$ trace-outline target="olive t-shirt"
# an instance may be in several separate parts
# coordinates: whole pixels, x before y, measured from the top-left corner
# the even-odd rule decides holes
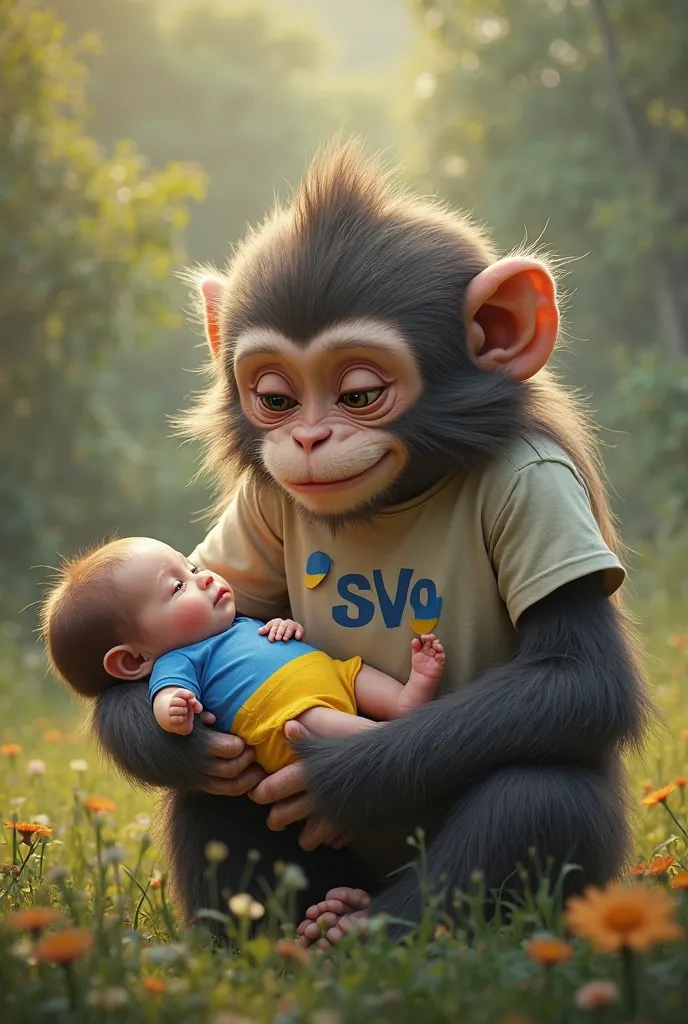
[[[445,648],[447,659],[441,693],[466,685],[488,669],[509,659],[515,653],[518,619],[527,608],[567,582],[601,570],[607,595],[622,584],[625,570],[600,535],[581,476],[569,457],[549,439],[530,436],[516,439],[509,453],[476,470],[453,473],[413,500],[381,510],[371,523],[346,526],[334,532],[325,524],[314,523],[277,489],[242,480],[223,516],[189,558],[196,563],[222,574],[232,585],[241,614],[261,619],[290,614],[306,627],[306,642],[340,660],[360,655],[365,662],[405,682],[410,669],[410,641],[416,633],[435,631]]]

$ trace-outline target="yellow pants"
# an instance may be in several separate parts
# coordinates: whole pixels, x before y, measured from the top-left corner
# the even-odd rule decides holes
[[[312,652],[290,662],[267,679],[237,713],[232,724],[232,732],[255,749],[257,763],[269,774],[297,760],[296,754],[284,735],[283,729],[286,722],[295,718],[311,707],[322,706],[356,715],[355,680],[362,663],[359,657],[343,661],[333,659],[323,652]]]

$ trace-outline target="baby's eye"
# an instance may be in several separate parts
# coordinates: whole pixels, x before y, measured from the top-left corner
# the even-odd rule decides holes
[[[184,589],[185,585],[182,581],[176,580],[173,587],[173,593],[178,593]]]
[[[190,564],[190,571],[194,574],[195,574],[199,572],[199,568],[196,566],[192,564]]]

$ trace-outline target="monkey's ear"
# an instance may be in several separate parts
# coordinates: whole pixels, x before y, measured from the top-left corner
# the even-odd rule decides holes
[[[115,678],[127,681],[136,681],[149,675],[152,670],[154,660],[142,654],[136,654],[129,645],[120,645],[109,650],[103,658],[103,665],[107,673]]]
[[[499,370],[512,379],[522,381],[530,378],[545,366],[551,355],[557,338],[559,319],[554,281],[547,269],[538,261],[524,257],[509,257],[496,262],[477,275],[468,285],[464,306],[464,319],[467,329],[467,343],[470,355],[478,366],[487,370]]]
[[[204,311],[204,320],[206,335],[213,358],[218,358],[221,348],[220,313],[220,302],[224,286],[224,282],[220,277],[208,276],[200,279],[198,286],[202,296]]]

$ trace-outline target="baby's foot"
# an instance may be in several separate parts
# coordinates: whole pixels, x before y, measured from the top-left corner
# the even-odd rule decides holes
[[[343,887],[331,890],[327,894],[325,900],[309,908],[306,913],[306,918],[298,927],[297,931],[301,945],[306,946],[315,945],[318,949],[326,950],[337,944],[352,925],[365,919],[370,900],[369,895],[362,890]]]
[[[434,697],[438,684],[443,675],[445,663],[445,655],[443,647],[433,633],[412,639],[411,673],[399,701],[399,711],[403,713],[429,701]]]

